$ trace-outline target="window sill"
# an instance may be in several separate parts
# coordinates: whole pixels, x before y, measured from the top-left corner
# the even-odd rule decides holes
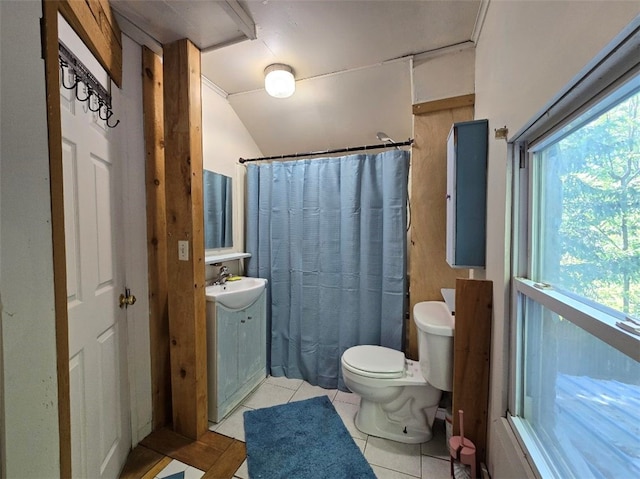
[[[531,432],[525,421],[520,418],[507,413],[507,416],[504,427],[509,429],[516,439],[517,446],[522,452],[527,464],[531,469],[536,478],[547,478],[558,477],[549,466],[549,463],[543,451],[538,447],[537,442],[534,436]]]

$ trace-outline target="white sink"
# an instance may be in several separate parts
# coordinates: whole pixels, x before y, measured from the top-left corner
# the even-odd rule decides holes
[[[222,305],[230,309],[242,309],[252,304],[260,295],[266,286],[267,280],[262,278],[243,277],[239,280],[229,281],[223,284],[218,284],[206,287],[205,292],[207,301],[212,301]]]

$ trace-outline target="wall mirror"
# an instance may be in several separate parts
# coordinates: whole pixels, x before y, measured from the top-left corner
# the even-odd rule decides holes
[[[233,213],[232,196],[232,178],[205,169],[203,176],[203,195],[205,239],[205,249],[233,247],[233,238],[232,217]]]

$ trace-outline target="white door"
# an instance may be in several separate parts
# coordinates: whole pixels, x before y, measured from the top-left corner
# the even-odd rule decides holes
[[[64,191],[70,361],[72,471],[74,477],[99,478],[117,478],[131,446],[126,340],[127,336],[126,311],[118,306],[119,295],[125,290],[121,217],[122,208],[121,173],[123,166],[119,161],[112,130],[106,127],[96,114],[88,110],[86,102],[76,101],[74,91],[61,88],[61,108],[63,144]]]

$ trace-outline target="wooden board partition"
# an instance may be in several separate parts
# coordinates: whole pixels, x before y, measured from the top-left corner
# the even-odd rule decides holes
[[[414,130],[415,140],[412,150],[410,189],[411,207],[411,221],[409,255],[410,289],[410,319],[407,338],[407,357],[418,359],[417,332],[413,318],[413,308],[416,303],[423,301],[442,301],[441,288],[454,288],[457,277],[468,277],[468,269],[452,269],[446,262],[445,255],[446,229],[446,175],[447,137],[453,122],[473,120],[473,104],[468,105],[469,100],[473,100],[473,95],[464,97],[464,101],[460,101],[459,97],[420,104],[419,110],[427,113],[417,115],[414,107]]]
[[[460,435],[458,410],[464,410],[464,427],[465,437],[473,441],[476,447],[476,471],[480,471],[480,462],[484,462],[486,454],[489,389],[492,307],[492,282],[487,280],[465,279],[457,279],[456,284],[454,354],[453,402],[452,408],[453,418],[453,435]]]
[[[458,108],[468,106],[473,107],[475,102],[475,94],[469,94],[465,95],[426,102],[413,105],[413,114],[416,115],[426,114],[432,112]]]
[[[191,439],[197,439],[207,431],[207,365],[205,299],[204,230],[202,179],[203,173],[200,51],[187,39],[174,42],[163,47],[165,167],[166,199],[168,291],[171,379],[173,414],[173,427],[176,432]],[[180,259],[179,248],[185,255]]]

